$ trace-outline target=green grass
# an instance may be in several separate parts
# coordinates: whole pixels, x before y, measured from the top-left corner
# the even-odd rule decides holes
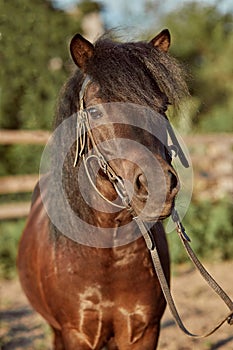
[[[25,224],[25,220],[22,219],[18,220],[9,220],[0,222],[0,278],[11,279],[15,277],[16,273],[16,261],[18,245],[19,240]]]

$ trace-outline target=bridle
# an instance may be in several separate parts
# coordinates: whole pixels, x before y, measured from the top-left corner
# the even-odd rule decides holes
[[[176,226],[177,232],[185,248],[188,255],[202,276],[219,297],[222,299],[230,311],[227,316],[208,332],[202,335],[197,335],[188,331],[184,325],[180,317],[178,312],[162,267],[159,255],[154,237],[147,224],[140,217],[131,203],[124,184],[123,180],[119,177],[100,151],[96,143],[91,130],[88,114],[84,107],[84,99],[87,88],[92,82],[90,77],[86,76],[81,88],[79,96],[79,111],[77,112],[76,141],[76,151],[74,165],[76,167],[79,157],[82,157],[83,162],[86,174],[93,188],[105,201],[114,206],[121,209],[127,209],[131,214],[133,219],[137,224],[146,243],[147,247],[150,252],[152,261],[162,289],[170,310],[177,324],[186,335],[196,338],[203,338],[212,334],[223,325],[227,321],[229,325],[233,325],[233,302],[225,292],[207,271],[196,256],[189,244],[190,240],[175,208],[173,209],[172,218]],[[107,199],[98,189],[91,178],[88,166],[89,159],[94,159],[98,161],[99,166],[113,185],[122,202],[122,206]],[[183,166],[188,168],[189,164],[169,122],[168,122],[167,129],[173,144],[172,146],[176,151]],[[93,148],[92,155],[85,156],[86,139],[88,135]]]
[[[85,93],[88,87],[92,82],[89,76],[86,76],[82,85],[79,95],[79,111],[77,112],[76,139],[76,149],[75,158],[73,166],[75,167],[80,156],[82,158],[83,162],[87,177],[88,177],[89,181],[94,189],[98,194],[102,198],[107,202],[113,206],[123,209],[127,208],[128,210],[132,212],[132,208],[130,204],[130,200],[126,190],[124,184],[123,180],[118,176],[114,170],[107,161],[104,156],[99,149],[96,143],[92,133],[89,120],[88,113],[85,107],[84,99]],[[98,163],[100,168],[108,178],[113,185],[123,204],[124,205],[120,205],[108,200],[98,189],[91,178],[88,166],[88,162],[92,159],[96,159]],[[171,146],[166,146],[170,154],[174,151],[176,156],[178,156],[182,164],[185,168],[189,168],[189,163],[180,145],[170,124],[171,123],[166,123],[167,129],[172,142]],[[91,155],[86,156],[85,154],[86,138],[87,134],[92,144],[93,150]]]
[[[122,179],[118,176],[114,170],[106,160],[104,156],[100,151],[96,143],[92,133],[87,112],[84,108],[84,98],[85,92],[88,86],[91,82],[91,78],[86,77],[83,83],[82,87],[80,91],[80,108],[77,114],[76,137],[76,151],[74,163],[73,165],[76,166],[79,157],[82,157],[83,162],[86,173],[90,183],[99,196],[105,200],[108,203],[118,208],[123,209],[128,208],[126,209],[131,210],[129,205],[130,201]],[[108,178],[113,185],[123,204],[124,205],[120,205],[108,200],[98,189],[94,183],[91,177],[88,166],[88,161],[92,159],[96,159],[98,163],[100,168]],[[85,152],[86,138],[86,134],[88,135],[92,145],[93,151],[91,155],[86,156],[84,150]]]

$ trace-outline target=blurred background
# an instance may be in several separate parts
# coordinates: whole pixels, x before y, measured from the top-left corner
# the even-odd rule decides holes
[[[16,275],[15,263],[18,243],[29,208],[32,189],[38,177],[40,157],[52,126],[56,103],[60,89],[74,68],[68,52],[69,41],[76,32],[82,33],[88,40],[94,41],[107,30],[115,28],[121,40],[151,40],[162,28],[169,28],[172,36],[172,44],[170,53],[182,62],[189,75],[188,83],[191,94],[191,99],[184,101],[184,115],[174,121],[190,151],[194,169],[194,189],[191,204],[184,220],[184,224],[192,239],[192,245],[198,256],[206,261],[221,261],[233,259],[232,214],[232,190],[233,186],[232,169],[233,97],[233,60],[233,2],[229,0],[187,1],[157,0],[136,0],[132,1],[118,0],[83,1],[73,0],[0,0],[0,50],[1,70],[0,98],[0,279],[14,279]],[[173,264],[182,263],[187,259],[176,239],[175,234],[168,234]]]
[[[0,212],[0,348],[4,350],[41,349],[50,349],[51,333],[48,327],[30,307],[20,288],[15,265],[18,244],[30,206],[31,192],[38,178],[41,154],[51,131],[59,91],[74,69],[68,50],[70,40],[77,31],[93,42],[105,32],[114,28],[119,40],[150,40],[164,28],[168,28],[172,36],[171,54],[182,63],[187,73],[191,97],[183,101],[182,114],[170,118],[184,140],[192,159],[194,174],[193,193],[190,205],[183,222],[192,241],[192,246],[199,257],[210,267],[210,271],[232,296],[232,264],[233,260],[232,203],[233,181],[232,175],[233,113],[233,0],[227,0],[136,0],[132,1],[118,0],[81,1],[73,0],[0,0]],[[172,283],[176,292],[175,297],[185,312],[185,321],[190,320],[195,329],[206,331],[205,326],[225,313],[220,304],[199,285],[201,278],[195,275],[175,232],[167,234],[170,247],[173,274]],[[197,343],[179,335],[168,313],[163,322],[159,350],[193,349],[213,350],[220,349],[232,349],[232,331],[225,328],[214,338]]]

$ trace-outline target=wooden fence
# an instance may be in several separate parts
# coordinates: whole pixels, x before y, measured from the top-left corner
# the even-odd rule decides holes
[[[228,193],[232,190],[232,153],[233,139],[232,134],[210,134],[206,135],[184,136],[184,140],[188,147],[190,152],[194,167],[195,182],[194,189],[197,188],[199,198],[209,196],[215,194],[219,196],[224,195],[224,191]],[[38,144],[45,145],[48,140],[50,133],[46,131],[26,131],[0,130],[0,144],[6,145],[15,144]],[[15,193],[26,193],[32,191],[38,179],[38,174],[33,175],[20,175],[0,177],[0,195]],[[0,219],[10,219],[24,217],[28,214],[30,206],[30,202],[14,202],[0,205]]]
[[[0,144],[6,145],[13,144],[36,144],[45,145],[49,138],[50,134],[48,131],[36,130],[0,130]]]
[[[5,145],[20,144],[24,144],[45,145],[48,140],[50,133],[46,131],[36,130],[37,131],[25,130],[0,130],[0,144]],[[22,175],[8,176],[0,177],[0,195],[15,193],[24,193],[31,192],[35,185],[38,180],[38,174],[34,174],[32,175]],[[30,207],[30,202],[11,202],[13,203],[0,204],[0,220],[5,219],[9,219],[26,217],[29,211]]]

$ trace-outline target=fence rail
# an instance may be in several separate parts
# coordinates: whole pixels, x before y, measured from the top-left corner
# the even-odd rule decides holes
[[[39,175],[14,175],[16,176],[12,176],[0,177],[0,194],[23,193],[26,192],[31,192],[35,185],[38,180]]]
[[[0,144],[6,145],[13,144],[37,144],[45,145],[49,138],[50,134],[48,131],[40,130],[0,130]]]
[[[4,145],[23,144],[45,145],[49,138],[50,134],[48,131],[40,130],[6,130],[0,129],[0,145]],[[22,175],[8,176],[0,177],[0,195],[10,194],[15,193],[23,193],[32,192],[33,189],[38,179],[38,175],[33,174],[31,175]],[[13,203],[0,204],[0,220],[8,219],[23,218],[27,216],[29,212],[30,206],[30,202],[11,202]]]
[[[1,204],[0,207],[0,220],[12,219],[19,218],[23,218],[27,216],[29,212],[30,208],[30,202],[16,202],[18,203]]]
[[[205,150],[205,154],[195,153],[197,154],[191,152],[191,157],[197,168],[200,174],[203,173],[204,177],[196,181],[202,192],[205,195],[213,191],[205,184],[211,182],[206,179],[206,166],[207,170],[212,166],[212,174],[216,175],[213,181],[213,175],[211,179],[215,186],[214,190],[221,193],[223,187],[229,189],[229,183],[232,183],[232,179],[230,173],[230,169],[224,176],[224,168],[226,172],[231,162],[229,157],[233,142],[232,134],[223,133],[225,134],[189,135],[184,137],[184,141],[190,148],[202,146]],[[36,144],[45,145],[49,138],[50,134],[49,132],[41,130],[22,130],[18,131],[14,130],[0,130],[0,144],[4,145],[19,144]],[[20,175],[0,177],[0,195],[16,193],[24,193],[32,191],[38,179],[38,175],[32,174],[34,175]],[[21,218],[27,216],[30,207],[30,203],[26,202],[2,204],[0,206],[0,220],[4,219]],[[218,188],[215,181],[217,176],[220,176],[225,182]],[[216,168],[217,160],[221,166],[219,170]],[[223,163],[224,157],[228,156]]]

